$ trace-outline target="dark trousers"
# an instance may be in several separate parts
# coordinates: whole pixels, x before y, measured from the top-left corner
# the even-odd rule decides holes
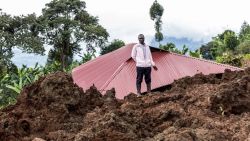
[[[145,77],[145,81],[147,85],[147,86],[151,84],[151,67],[136,67],[137,75],[136,80],[137,92],[139,92],[140,94],[141,90],[141,84],[143,79],[143,75]]]

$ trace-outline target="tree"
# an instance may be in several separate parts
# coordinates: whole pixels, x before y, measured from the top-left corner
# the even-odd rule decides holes
[[[11,61],[12,56],[13,58],[13,47],[17,47],[23,51],[28,53],[32,53],[43,54],[44,50],[42,42],[42,39],[38,37],[34,34],[36,30],[34,28],[34,24],[35,26],[36,22],[34,22],[35,16],[34,14],[26,16],[18,16],[12,17],[12,16],[5,13],[0,10],[0,73],[2,74],[7,73],[14,70],[16,71],[16,67]]]
[[[160,49],[161,49],[172,52],[184,55],[189,51],[189,48],[185,45],[183,45],[182,50],[180,50],[174,45],[176,44],[170,42],[170,43],[165,44],[167,45],[160,45]]]
[[[244,42],[244,40],[247,40],[245,39],[250,40],[250,25],[245,21],[244,21],[241,27],[239,34],[239,40],[242,42]]]
[[[125,46],[125,44],[122,40],[116,39],[114,39],[109,45],[105,46],[102,48],[101,47],[101,51],[100,54],[103,55],[118,49],[123,46]]]
[[[250,40],[246,40],[244,41],[238,45],[237,49],[238,53],[245,54],[250,54]]]
[[[221,56],[217,56],[216,58],[216,62],[220,63],[227,64],[238,67],[241,67],[242,66],[242,62],[243,56],[241,55],[233,55],[232,53],[228,52],[225,53]]]
[[[175,44],[170,42],[170,43],[165,44],[167,45],[160,45],[160,49],[162,49],[168,51],[172,51],[176,48]]]
[[[155,31],[156,29],[155,38],[157,42],[159,42],[160,45],[160,41],[164,40],[163,39],[163,34],[161,33],[162,27],[161,29],[162,23],[161,18],[163,14],[164,10],[164,8],[156,1],[158,0],[155,0],[153,4],[150,9],[150,17],[154,22],[155,20]]]
[[[189,50],[189,55],[193,57],[200,58],[201,58],[202,55],[200,53],[200,49],[198,49],[194,51]]]
[[[224,38],[224,42],[226,46],[226,48],[232,51],[235,51],[236,47],[239,45],[239,41],[237,36],[236,36],[235,32],[228,30],[223,33],[224,35],[223,34]]]
[[[44,37],[38,36],[40,35],[38,34],[43,32],[43,27],[35,14],[29,14],[26,16],[22,15],[20,16],[16,16],[14,17],[14,21],[12,27],[14,27],[15,35],[14,33],[15,39],[15,45],[24,52],[29,53],[33,53],[37,54],[44,55],[45,50],[44,45]]]
[[[82,57],[81,55],[82,58],[81,63],[85,63],[91,60],[94,55],[89,53],[84,53]]]
[[[11,68],[12,64],[11,59],[13,56],[12,48],[15,46],[14,38],[15,40],[14,33],[15,31],[13,26],[12,26],[14,22],[13,18],[9,15],[5,13],[0,10],[0,79],[6,74],[9,72],[9,68]]]
[[[181,54],[185,55],[189,50],[189,48],[184,44],[181,51]]]
[[[53,46],[53,48],[50,53],[55,55],[50,55],[48,59],[48,63],[55,61],[61,62],[61,69],[64,69],[72,62],[74,54],[80,53],[81,49],[80,47],[80,43],[85,42],[86,44],[87,51],[91,53],[95,52],[95,47],[102,47],[107,40],[108,34],[106,30],[102,26],[98,24],[98,18],[90,15],[86,10],[86,6],[85,2],[78,0],[54,0],[47,4],[42,11],[42,15],[38,18],[43,24],[45,29],[43,34],[46,39],[46,43]]]
[[[212,49],[215,57],[220,56],[225,52],[230,52],[235,53],[236,49],[236,48],[239,44],[239,42],[238,38],[235,33],[234,31],[230,30],[225,30],[222,34],[218,34],[217,36],[212,38],[213,40],[212,39],[213,44],[213,48]]]
[[[201,46],[200,48],[200,52],[202,56],[202,58],[210,60],[215,60],[216,56],[216,47],[217,47],[215,43],[216,42],[211,41],[206,44]]]

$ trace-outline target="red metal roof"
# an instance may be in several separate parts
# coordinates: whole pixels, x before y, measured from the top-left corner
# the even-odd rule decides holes
[[[131,92],[136,93],[136,68],[135,63],[131,57],[131,51],[134,44],[129,44],[117,50],[99,57],[73,69],[72,74],[74,81],[77,85],[81,87],[85,90],[94,84],[97,88],[99,90],[103,93],[111,88],[115,88],[116,92],[116,97],[121,99],[125,96]],[[215,63],[216,62],[186,56],[173,53],[153,48],[151,48],[154,61],[159,69],[156,71],[152,69],[152,89],[155,89],[165,85],[167,85],[180,78],[187,76],[192,76],[198,73],[208,74],[213,73],[222,73],[226,69],[236,70],[240,70],[240,68],[235,67],[227,65]],[[145,92],[146,90],[145,82],[143,82],[142,87],[142,92]]]

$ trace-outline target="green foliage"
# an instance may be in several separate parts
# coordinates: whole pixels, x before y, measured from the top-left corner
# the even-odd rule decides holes
[[[81,63],[85,63],[91,60],[94,56],[94,54],[88,53],[84,53],[82,57],[82,59]]]
[[[168,43],[165,45],[160,45],[160,49],[161,49],[172,52],[184,55],[189,51],[189,48],[185,45],[183,45],[182,50],[180,50],[176,47],[174,43]]]
[[[109,45],[105,46],[102,48],[101,49],[100,54],[103,55],[118,49],[123,46],[125,46],[125,44],[122,40],[116,39],[112,41]]]
[[[180,50],[177,48],[176,47],[174,43],[168,43],[165,45],[160,45],[160,49],[161,49],[172,52],[184,55],[188,53],[189,51],[189,55],[193,57],[200,58],[201,58],[200,50],[198,49],[194,51],[192,51],[185,45],[183,45],[182,50]]]
[[[243,40],[245,41],[241,42],[237,48],[237,52],[241,54],[249,54],[250,52],[250,40]]]
[[[162,28],[161,30],[162,24],[161,17],[162,17],[164,10],[164,8],[156,1],[158,0],[155,0],[151,7],[150,8],[150,17],[154,22],[155,20],[155,32],[156,30],[155,37],[156,41],[159,42],[160,45],[160,41],[164,40],[163,39],[163,34],[161,32]]]
[[[0,80],[2,78],[7,74],[17,72],[17,66],[10,61],[10,62],[2,60],[0,60]]]
[[[243,57],[242,61],[242,65],[243,69],[245,67],[250,67],[250,54],[244,54]]]
[[[238,38],[235,33],[236,32],[230,31],[225,31],[224,34],[224,41],[225,45],[228,50],[235,51],[235,48],[238,46],[239,42]]]
[[[230,30],[225,30],[222,34],[218,34],[217,36],[213,38],[213,42],[215,46],[214,51],[215,49],[216,56],[221,55],[225,52],[228,51],[235,51],[235,50],[239,43],[238,37],[236,35],[234,31]]]
[[[244,22],[241,27],[239,34],[238,36],[234,31],[230,30],[226,30],[222,33],[217,35],[217,36],[212,38],[212,41],[211,41],[206,44],[201,46],[200,49],[201,54],[203,58],[208,59],[216,60],[217,62],[231,65],[239,67],[244,66],[249,66],[249,62],[248,55],[245,55],[250,53],[250,27],[248,23]]]
[[[165,44],[167,45],[160,45],[160,49],[163,49],[167,51],[171,51],[176,48],[175,44],[170,42],[170,43]]]
[[[8,71],[8,65],[9,67],[11,63],[12,65],[11,59],[13,56],[12,47],[16,44],[13,42],[14,38],[14,30],[11,26],[11,25],[13,21],[12,17],[9,15],[8,15],[0,10],[0,78],[2,78]]]
[[[6,74],[1,80],[0,78],[0,106],[1,108],[13,103],[14,103],[17,96],[17,94],[12,90],[5,87],[7,86],[5,85],[10,84],[11,80],[11,79],[10,75]]]
[[[240,30],[239,37],[240,41],[243,42],[246,40],[250,40],[250,26],[245,20],[242,25]]]
[[[82,63],[77,61],[73,61],[64,71],[64,72],[71,73],[72,73],[72,70],[76,67],[82,64]]]
[[[12,85],[8,84],[7,83],[6,87],[11,89],[15,91],[16,93],[20,93],[20,92],[24,86],[33,82],[37,80],[40,76],[44,75],[44,72],[40,71],[41,67],[40,66],[39,68],[37,63],[34,68],[28,68],[28,67],[23,65],[23,67],[19,69],[18,70],[17,74],[12,74],[11,79],[12,79],[11,82]]]
[[[156,32],[155,35],[155,39],[158,43],[159,42],[163,40],[163,34],[160,32]]]
[[[99,47],[103,46],[107,39],[108,35],[107,31],[102,26],[98,24],[98,20],[96,17],[92,16],[85,10],[86,6],[85,2],[78,0],[54,0],[49,3],[45,5],[47,6],[42,10],[42,16],[39,17],[39,19],[43,24],[45,30],[44,35],[48,44],[53,46],[53,48],[50,52],[48,59],[48,64],[55,61],[61,62],[61,70],[65,69],[66,67],[70,65],[73,60],[73,55],[81,52],[80,43],[85,41],[88,52],[93,53],[95,52],[95,47],[99,46]]]
[[[47,74],[55,72],[61,70],[61,63],[57,61],[55,61],[50,64],[46,64],[44,68],[42,68],[42,72],[44,72],[44,74]]]
[[[49,74],[55,72],[59,70],[61,65],[59,62],[55,62],[53,63],[44,67],[42,66],[38,66],[38,64],[35,65],[35,67],[31,68],[28,67],[23,65],[22,68],[18,68],[17,72],[11,72],[7,73],[2,77],[0,79],[0,107],[4,107],[10,104],[14,104],[18,95],[25,86],[30,84],[36,81],[41,77],[47,74]],[[66,72],[71,73],[72,69],[80,65],[82,63],[74,60],[73,63],[63,70]]]
[[[157,19],[163,15],[164,9],[157,1],[158,0],[155,0],[153,4],[150,9],[150,16],[152,20],[153,20]]]
[[[206,44],[201,46],[200,49],[199,49],[202,56],[202,58],[210,60],[215,60],[216,54],[216,50],[217,52],[216,47],[217,47],[215,43],[216,42],[211,41]]]
[[[168,51],[177,53],[181,53],[180,52],[176,47],[174,43],[168,43],[165,45],[160,45],[160,47],[158,48]]]
[[[189,54],[191,57],[201,58],[202,55],[201,54],[199,49],[198,49],[194,51],[191,51],[190,49]]]
[[[211,59],[214,60],[218,57],[220,58],[225,58],[225,56],[223,57],[223,54],[226,52],[230,52],[234,54],[236,54],[237,50],[239,52],[238,46],[240,45],[240,41],[239,38],[234,31],[230,30],[225,30],[222,34],[218,34],[217,36],[212,38],[212,41],[211,41],[206,44],[201,46],[200,48],[200,52],[203,58],[207,59]]]
[[[23,87],[35,81],[41,76],[44,74],[40,71],[40,66],[39,68],[37,64],[36,65],[34,68],[27,68],[26,66],[22,66],[24,67],[18,69],[17,73],[10,73],[5,75],[0,81],[1,81],[0,90],[0,105],[7,105],[11,104],[15,102],[16,98],[21,91]]]
[[[242,57],[245,59],[246,59],[250,60],[250,54],[246,54]]]
[[[18,16],[12,17],[12,16],[5,13],[0,10],[0,71],[1,75],[0,78],[7,73],[11,71],[16,71],[12,69],[16,69],[15,65],[11,62],[11,58],[13,57],[13,47],[17,47],[23,51],[29,53],[43,54],[45,50],[44,51],[43,45],[42,38],[39,38],[36,34],[36,33],[38,29],[37,22],[36,23],[35,18],[36,17],[34,14],[26,16]]]
[[[216,58],[216,62],[220,63],[227,64],[238,67],[241,67],[242,66],[242,62],[243,56],[241,55],[233,55],[230,53],[225,53],[221,56],[217,56]]]
[[[189,48],[185,45],[183,45],[181,52],[181,54],[185,55],[189,50]]]
[[[39,20],[38,22],[36,15],[34,14],[30,14],[26,16],[17,16],[13,18],[14,22],[15,32],[14,34],[15,36],[15,40],[16,46],[26,53],[33,53],[37,54],[44,55],[45,49],[43,45],[44,45],[44,38],[39,36],[38,37],[39,33],[43,31],[43,28],[40,22]]]
[[[95,47],[102,47],[107,40],[108,34],[106,30],[102,26],[98,24],[98,18],[90,15],[86,10],[86,6],[85,2],[78,0],[52,0],[50,3],[46,4],[44,9],[42,11],[42,15],[38,17],[34,14],[30,14],[26,16],[23,15],[19,16],[12,16],[5,13],[0,10],[0,69],[1,75],[8,70],[6,66],[11,63],[11,59],[13,56],[12,48],[16,47],[27,53],[44,54],[44,44],[52,45],[53,48],[50,51],[48,57],[48,66],[54,62],[61,62],[60,65],[61,65],[60,70],[64,70],[72,63],[74,54],[80,53],[81,50],[80,45],[84,41],[86,44],[87,51],[94,55],[95,51]]]

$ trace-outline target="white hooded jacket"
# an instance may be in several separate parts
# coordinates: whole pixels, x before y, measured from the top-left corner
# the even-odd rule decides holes
[[[134,45],[131,53],[131,57],[133,58],[136,63],[136,66],[139,67],[148,67],[155,66],[155,64],[152,58],[152,55],[150,49],[148,45],[144,45],[137,43],[139,44],[136,44]],[[145,53],[146,53],[144,57],[144,53],[143,48],[145,48]]]

